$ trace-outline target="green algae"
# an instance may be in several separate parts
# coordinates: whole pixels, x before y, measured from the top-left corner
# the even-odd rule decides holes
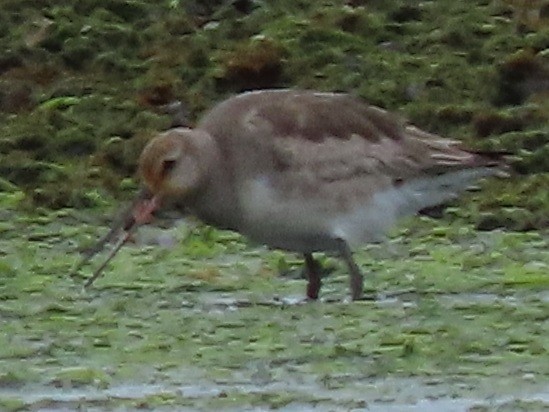
[[[77,391],[81,405],[95,406],[100,392],[102,408],[142,406],[152,408],[281,408],[316,404],[334,408],[383,399],[382,393],[366,389],[377,382],[397,379],[384,390],[390,393],[403,385],[398,379],[412,379],[423,386],[414,399],[432,396],[474,399],[480,405],[489,397],[542,393],[549,375],[546,337],[549,240],[547,232],[479,232],[459,220],[447,225],[428,218],[412,219],[396,229],[385,244],[370,245],[356,253],[356,260],[366,275],[366,287],[370,300],[351,303],[343,301],[348,293],[346,267],[330,257],[322,259],[333,268],[325,279],[321,302],[300,303],[306,281],[278,274],[281,258],[289,272],[298,271],[300,258],[247,245],[238,235],[205,227],[180,226],[173,234],[181,242],[175,249],[144,246],[125,247],[104,274],[88,292],[81,289],[88,267],[73,280],[67,276],[77,257],[66,252],[98,236],[96,226],[77,211],[63,211],[30,216],[14,212],[11,221],[13,235],[0,238],[0,261],[4,269],[0,281],[0,369],[0,397],[4,406],[30,408],[49,403],[70,408],[73,400],[60,401],[58,389]],[[140,387],[131,397],[117,394],[125,385]],[[24,387],[45,395],[39,398],[25,395]],[[393,394],[383,402],[409,402]]]

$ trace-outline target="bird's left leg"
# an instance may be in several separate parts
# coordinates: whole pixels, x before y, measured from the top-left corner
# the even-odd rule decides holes
[[[305,263],[305,270],[307,277],[308,281],[306,294],[308,299],[313,300],[318,299],[318,295],[321,287],[320,266],[314,258],[311,253],[304,253]]]
[[[348,266],[350,278],[350,286],[351,296],[352,300],[360,300],[363,296],[363,278],[362,274],[360,270],[353,259],[352,252],[347,243],[344,239],[338,239],[339,248],[339,252],[342,258]]]

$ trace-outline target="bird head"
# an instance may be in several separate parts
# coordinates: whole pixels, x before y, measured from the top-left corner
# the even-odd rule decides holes
[[[207,132],[199,130],[186,128],[174,128],[160,134],[151,140],[144,149],[139,160],[139,172],[145,185],[155,197],[162,200],[166,199],[177,200],[190,196],[198,190],[207,182],[210,169],[215,161],[216,147],[212,137]]]

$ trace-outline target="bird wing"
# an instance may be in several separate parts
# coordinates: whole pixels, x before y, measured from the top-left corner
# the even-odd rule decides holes
[[[420,177],[440,174],[447,171],[480,166],[485,162],[481,157],[459,148],[459,141],[447,139],[428,133],[406,123],[400,118],[378,107],[369,105],[357,98],[347,94],[286,90],[272,90],[246,93],[226,101],[210,112],[199,126],[206,129],[217,138],[221,149],[232,164],[231,170],[240,175],[238,179],[268,173],[270,181],[286,193],[291,193],[285,185],[309,184],[318,187],[320,183],[331,191],[339,184],[363,186],[360,192],[371,192],[382,187],[398,184]]]

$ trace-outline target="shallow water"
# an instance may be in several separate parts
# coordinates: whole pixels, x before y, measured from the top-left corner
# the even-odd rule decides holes
[[[356,382],[343,388],[330,389],[328,393],[325,387],[317,382],[305,382],[297,380],[259,384],[245,381],[228,383],[200,382],[185,385],[135,384],[118,385],[103,390],[91,389],[61,389],[33,388],[30,394],[22,395],[20,391],[3,390],[0,394],[3,398],[20,399],[29,405],[36,405],[41,411],[65,409],[69,410],[76,405],[89,404],[92,411],[94,403],[107,402],[111,403],[133,401],[153,396],[180,398],[193,402],[194,406],[178,410],[194,410],[198,407],[207,408],[208,400],[222,397],[231,392],[242,394],[265,395],[281,393],[291,393],[296,396],[300,394],[305,398],[310,398],[312,393],[323,394],[311,403],[295,401],[276,409],[289,412],[306,410],[317,411],[329,411],[345,405],[357,410],[366,408],[371,411],[402,411],[406,412],[423,411],[464,411],[476,407],[487,407],[492,409],[517,406],[523,404],[535,410],[549,404],[549,392],[524,391],[520,394],[510,395],[497,394],[485,387],[484,390],[467,388],[465,384],[457,385],[460,389],[453,389],[438,381],[424,382],[420,379],[393,379],[369,380]],[[243,405],[226,410],[242,410],[251,411],[270,410],[267,406],[247,406]],[[47,404],[54,406],[49,408]]]

